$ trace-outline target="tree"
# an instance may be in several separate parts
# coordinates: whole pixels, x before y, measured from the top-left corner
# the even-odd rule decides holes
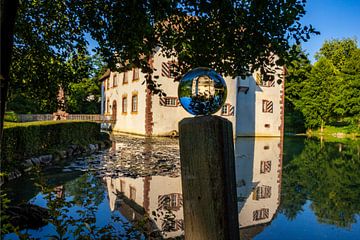
[[[339,87],[338,92],[343,93],[335,95],[334,100],[334,105],[341,116],[347,119],[350,123],[355,125],[360,126],[360,72],[360,49],[358,48],[353,51],[350,57],[346,59],[342,68],[341,76],[343,80]]]
[[[7,95],[9,79],[9,72],[10,68],[12,51],[13,41],[13,36],[14,26],[16,14],[16,10],[18,6],[18,1],[16,0],[13,1],[9,0],[1,0],[0,3],[0,50],[0,147],[2,137],[4,116],[5,112],[5,106]]]
[[[320,126],[323,127],[330,119],[333,115],[332,107],[330,103],[330,99],[334,92],[336,88],[337,76],[336,78],[337,71],[330,61],[325,58],[321,58],[318,62],[315,63],[313,68],[312,68],[310,77],[302,83],[302,89],[300,93],[300,99],[296,103],[297,108],[301,110],[305,118],[307,127],[316,127]]]
[[[151,59],[154,49],[160,47],[166,56],[178,56],[179,76],[195,66],[211,67],[224,75],[237,76],[244,76],[257,69],[264,73],[265,79],[273,77],[270,67],[274,65],[274,54],[281,58],[276,62],[279,66],[284,63],[283,59],[288,55],[288,50],[292,48],[291,41],[298,43],[309,40],[311,34],[319,33],[311,26],[303,26],[299,20],[305,15],[305,0],[284,1],[280,0],[271,1],[255,0],[220,1],[158,0],[151,1],[139,0],[124,0],[120,1],[106,0],[84,0],[74,1],[70,0],[38,1],[26,0],[21,2],[18,13],[15,32],[15,47],[34,50],[33,56],[47,56],[51,55],[63,62],[77,60],[76,56],[85,56],[87,40],[84,33],[89,33],[99,44],[98,51],[112,70],[121,70],[137,67],[147,74],[146,81],[147,87],[157,94],[163,94],[152,76],[154,70],[151,64]],[[40,84],[35,84],[31,87],[41,88]],[[49,57],[45,57],[42,61],[47,61]]]
[[[285,131],[300,132],[304,132],[305,130],[304,121],[305,123],[304,117],[301,111],[295,107],[296,103],[300,98],[300,93],[302,89],[303,82],[308,80],[312,67],[307,55],[299,46],[293,58],[294,60],[290,61],[287,67],[286,79],[285,84]]]
[[[357,48],[357,44],[356,40],[348,38],[347,38],[340,40],[341,39],[336,39],[328,41],[325,41],[323,45],[319,51],[315,56],[317,60],[318,60],[323,57],[329,59],[336,68],[340,71],[341,71],[344,66],[346,61],[351,57],[353,53]]]
[[[88,78],[83,78],[80,82],[68,84],[67,92],[65,92],[66,98],[65,100],[66,104],[66,111],[70,113],[96,114],[100,112],[101,86],[101,82],[98,80],[105,71],[106,71],[105,66],[100,57],[96,55],[92,57],[92,70],[91,70]]]
[[[318,59],[311,71],[311,73],[306,80],[301,83],[301,87],[299,93],[300,98],[294,101],[296,109],[300,110],[304,116],[306,122],[306,126],[310,128],[315,127],[322,127],[326,124],[359,124],[360,114],[359,99],[360,101],[360,68],[359,64],[360,56],[360,50],[357,46],[356,40],[351,39],[326,41],[323,46],[317,54]]]

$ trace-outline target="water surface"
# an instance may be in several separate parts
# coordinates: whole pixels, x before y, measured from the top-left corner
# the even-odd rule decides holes
[[[353,141],[345,143],[321,142],[313,139],[297,138],[285,138],[284,142],[279,138],[237,138],[235,144],[235,164],[238,207],[239,226],[241,239],[360,239],[359,213],[360,209],[360,144]],[[92,227],[99,229],[109,224],[113,226],[112,230],[123,239],[131,239],[139,235],[143,238],[152,237],[156,239],[177,237],[183,235],[184,224],[183,219],[183,204],[177,139],[148,139],[122,135],[114,137],[114,142],[111,149],[86,158],[75,159],[60,166],[50,168],[40,173],[28,175],[5,186],[14,203],[24,201],[43,206],[49,205],[49,192],[54,191],[53,199],[63,199],[65,203],[70,202],[67,215],[76,218],[82,217],[82,211],[91,212],[87,219],[94,220]],[[56,232],[56,227],[51,223],[37,230],[25,230],[32,236],[45,239]],[[15,235],[8,235],[7,239],[16,239]],[[143,221],[142,228],[133,228]],[[74,227],[68,231],[76,231]]]

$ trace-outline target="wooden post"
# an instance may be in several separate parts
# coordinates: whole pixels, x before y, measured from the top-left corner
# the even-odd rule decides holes
[[[216,116],[200,116],[202,117],[186,118],[179,123],[181,168],[184,209],[185,239],[190,240],[198,240],[202,239],[207,240],[235,240],[239,239],[239,231],[236,187],[232,123],[226,119]]]

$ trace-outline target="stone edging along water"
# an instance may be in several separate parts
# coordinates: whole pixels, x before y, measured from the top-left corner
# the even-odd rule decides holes
[[[20,177],[23,173],[28,172],[37,167],[45,166],[47,165],[51,165],[67,158],[82,155],[87,155],[95,153],[96,151],[108,148],[110,145],[108,141],[104,141],[94,144],[89,144],[84,147],[84,146],[73,144],[69,146],[66,150],[59,150],[52,154],[48,154],[30,158],[25,160],[24,161],[19,169],[15,169],[7,174],[7,176],[0,176],[0,186],[5,182],[13,180]]]

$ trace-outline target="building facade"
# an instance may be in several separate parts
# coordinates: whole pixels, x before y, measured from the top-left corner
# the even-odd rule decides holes
[[[176,59],[165,58],[159,51],[154,54],[152,60],[152,64],[155,70],[153,75],[159,77],[156,81],[161,85],[161,89],[166,93],[166,97],[160,97],[157,95],[151,94],[144,83],[145,79],[145,75],[139,69],[135,69],[125,72],[108,72],[100,79],[102,82],[102,115],[111,116],[114,121],[111,130],[128,133],[151,136],[170,136],[178,134],[178,124],[180,120],[187,117],[192,117],[180,106],[177,94],[178,82],[174,82],[174,78],[172,68]],[[215,114],[226,118],[232,122],[235,136],[281,136],[283,129],[284,103],[284,78],[277,75],[285,72],[278,71],[274,81],[263,82],[261,74],[257,73],[243,79],[240,77],[233,78],[229,77],[224,78],[227,85],[227,99],[225,105]]]

